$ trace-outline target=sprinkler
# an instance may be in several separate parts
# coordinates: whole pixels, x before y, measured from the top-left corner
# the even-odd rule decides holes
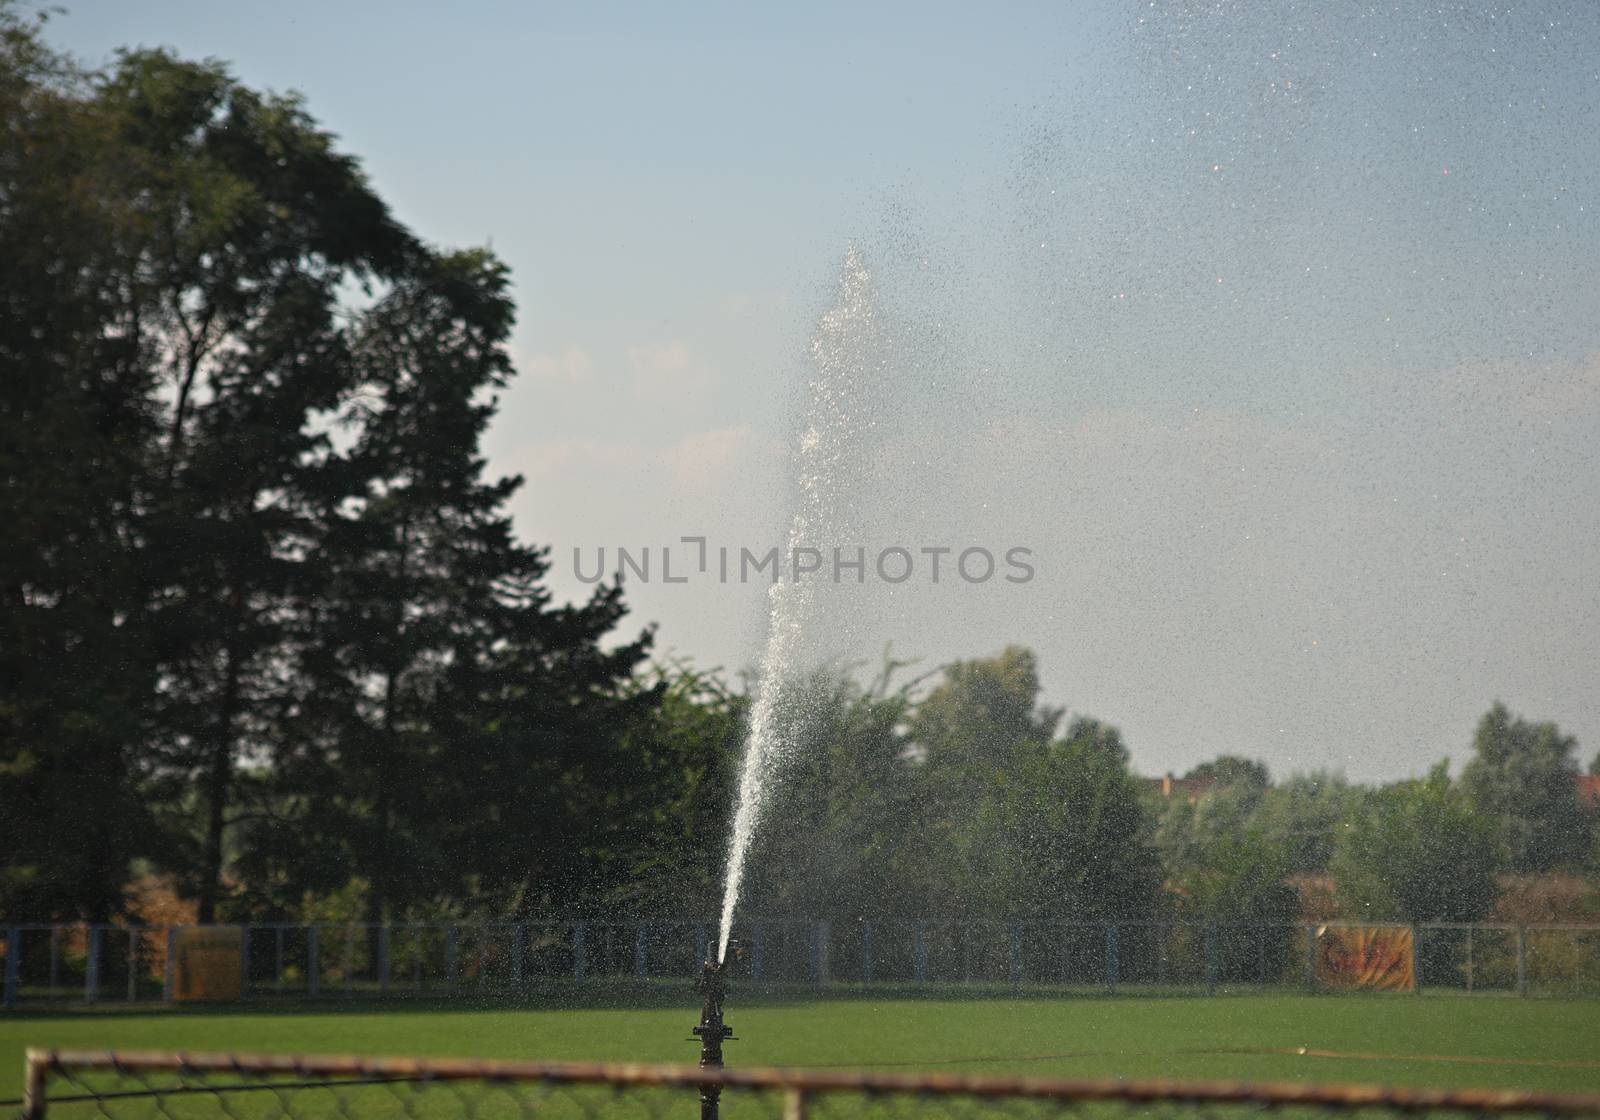
[[[700,1023],[692,1029],[701,1042],[700,1069],[721,1069],[723,1064],[722,1046],[724,1041],[734,1038],[731,1028],[723,1022],[723,1005],[726,994],[725,962],[708,958],[694,987],[703,1000]],[[717,1120],[721,1087],[717,1085],[703,1085],[700,1090],[701,1120]],[[737,949],[730,943],[730,948],[737,956]]]

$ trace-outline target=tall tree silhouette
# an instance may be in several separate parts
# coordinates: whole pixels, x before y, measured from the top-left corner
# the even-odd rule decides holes
[[[542,582],[549,563],[543,551],[517,542],[505,507],[520,478],[486,479],[479,441],[494,411],[494,395],[512,373],[504,345],[514,318],[506,271],[490,254],[476,251],[433,256],[401,280],[362,320],[353,349],[360,384],[333,425],[350,443],[323,471],[324,526],[319,597],[305,658],[304,728],[283,770],[309,805],[306,823],[321,844],[335,846],[367,885],[366,914],[374,923],[438,894],[477,891],[504,905],[531,881],[554,882],[565,856],[584,847],[571,828],[585,810],[584,783],[606,777],[603,760],[594,756],[654,694],[620,698],[621,686],[645,654],[649,635],[607,651],[600,642],[625,613],[619,587],[603,587],[586,606],[554,607]]]
[[[130,857],[152,853],[155,825],[140,795],[141,755],[156,674],[142,605],[145,485],[157,419],[150,339],[139,327],[149,301],[130,276],[132,210],[125,194],[98,189],[116,176],[121,160],[94,103],[90,79],[42,45],[39,24],[0,2],[0,314],[0,776],[0,912],[35,919],[106,921],[119,910]]]

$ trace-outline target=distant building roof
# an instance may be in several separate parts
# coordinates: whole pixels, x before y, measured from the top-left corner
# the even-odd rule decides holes
[[[1163,796],[1170,799],[1175,792],[1185,796],[1191,801],[1214,788],[1218,783],[1216,778],[1210,776],[1187,778],[1178,778],[1169,773],[1160,777],[1143,779],[1149,787]]]
[[[1588,808],[1600,810],[1600,775],[1576,775],[1575,780],[1579,800]]]

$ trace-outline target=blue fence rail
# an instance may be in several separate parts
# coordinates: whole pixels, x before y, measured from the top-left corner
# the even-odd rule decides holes
[[[999,991],[1205,993],[1318,987],[1318,947],[1337,923],[1274,925],[1210,922],[995,920],[826,921],[774,919],[743,922],[733,931],[742,949],[730,967],[737,982],[774,987],[940,988],[977,994]],[[674,920],[355,924],[266,923],[216,928],[237,930],[241,998],[515,997],[558,986],[688,981],[698,970],[717,931],[710,921]],[[168,1001],[173,1000],[177,947],[185,927],[0,924],[4,1008],[49,1002]],[[1600,995],[1600,925],[1428,924],[1406,927],[1412,935],[1415,980],[1419,989],[1535,995]]]

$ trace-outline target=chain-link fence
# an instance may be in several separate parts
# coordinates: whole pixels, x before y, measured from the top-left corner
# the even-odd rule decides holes
[[[1339,1086],[1107,1081],[1059,1081],[922,1074],[900,1075],[772,1070],[703,1070],[685,1066],[543,1064],[506,1062],[31,1050],[28,1054],[26,1098],[18,1102],[21,1120],[394,1120],[586,1120],[602,1117],[680,1118],[725,1116],[732,1120],[831,1120],[846,1117],[1013,1117],[1017,1120],[1070,1116],[1087,1120],[1170,1117],[1174,1120],[1243,1120],[1267,1110],[1284,1120],[1325,1120],[1330,1114],[1600,1117],[1600,1095]]]
[[[733,983],[762,987],[936,989],[961,994],[1109,992],[1125,994],[1202,994],[1329,987],[1325,958],[1331,940],[1347,929],[1392,931],[1408,939],[1408,990],[1535,995],[1600,995],[1600,925],[1270,925],[1215,922],[1093,922],[1062,920],[925,920],[837,922],[783,919],[741,922],[734,931],[744,951],[729,967]],[[209,929],[230,934],[231,998],[515,997],[548,991],[658,985],[677,991],[697,972],[716,930],[710,921],[674,920],[371,924],[258,924],[224,927],[0,926],[4,1007],[49,1001],[140,1001],[183,998],[181,967],[186,939]]]

